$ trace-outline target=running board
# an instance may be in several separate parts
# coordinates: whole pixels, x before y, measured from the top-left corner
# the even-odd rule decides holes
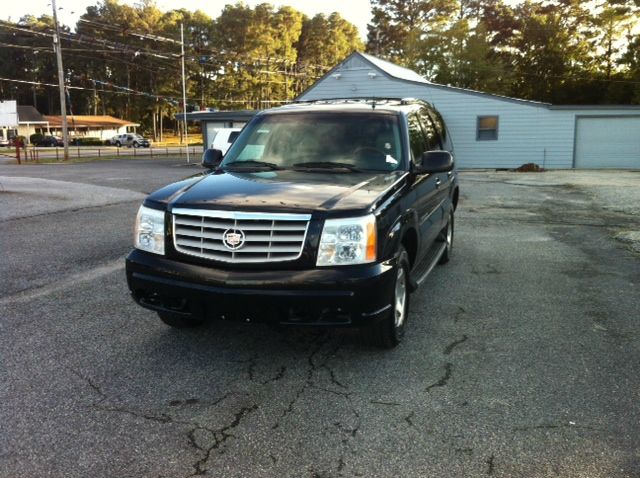
[[[435,252],[433,258],[424,272],[420,276],[418,279],[411,278],[410,282],[411,290],[414,291],[424,282],[437,264],[440,259],[445,251],[447,245],[444,241],[439,248]]]

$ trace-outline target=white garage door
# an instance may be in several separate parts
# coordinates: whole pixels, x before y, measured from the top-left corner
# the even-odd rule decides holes
[[[640,117],[606,117],[590,118],[577,118],[575,153],[575,168],[635,168],[640,169]]]

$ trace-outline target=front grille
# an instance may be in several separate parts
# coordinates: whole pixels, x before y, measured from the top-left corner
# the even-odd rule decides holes
[[[311,216],[307,214],[281,214],[217,211],[190,209],[173,209],[173,232],[175,249],[181,253],[223,262],[238,263],[272,262],[294,260],[300,257],[303,248],[307,230]]]

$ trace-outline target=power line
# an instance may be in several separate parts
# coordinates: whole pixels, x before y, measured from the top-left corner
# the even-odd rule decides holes
[[[99,80],[87,79],[90,81],[94,81],[98,84],[103,84],[113,88],[116,88],[122,91],[100,90],[101,93],[105,93],[125,95],[131,94],[148,96],[154,98],[166,101],[175,104],[179,103],[179,98],[175,97],[150,93],[119,86],[109,82],[103,82]],[[55,84],[33,81],[12,79],[0,77],[0,81],[2,81],[40,86],[54,87],[56,88],[59,86]],[[228,98],[215,98],[210,101],[220,102],[239,103],[248,103],[250,100]],[[66,89],[90,91],[94,91],[94,88],[83,87],[75,85],[65,85]],[[293,100],[259,100],[264,103],[289,103]],[[187,100],[196,102],[199,99],[193,98],[187,98]]]

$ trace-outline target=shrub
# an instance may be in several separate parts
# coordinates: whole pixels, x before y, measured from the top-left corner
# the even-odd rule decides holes
[[[73,138],[73,145],[82,146],[101,146],[103,145],[103,141],[99,138],[93,137],[81,137],[77,138]]]
[[[30,135],[29,139],[31,144],[37,144],[41,142],[44,138],[44,135],[43,135],[39,133],[35,133],[35,134]]]

